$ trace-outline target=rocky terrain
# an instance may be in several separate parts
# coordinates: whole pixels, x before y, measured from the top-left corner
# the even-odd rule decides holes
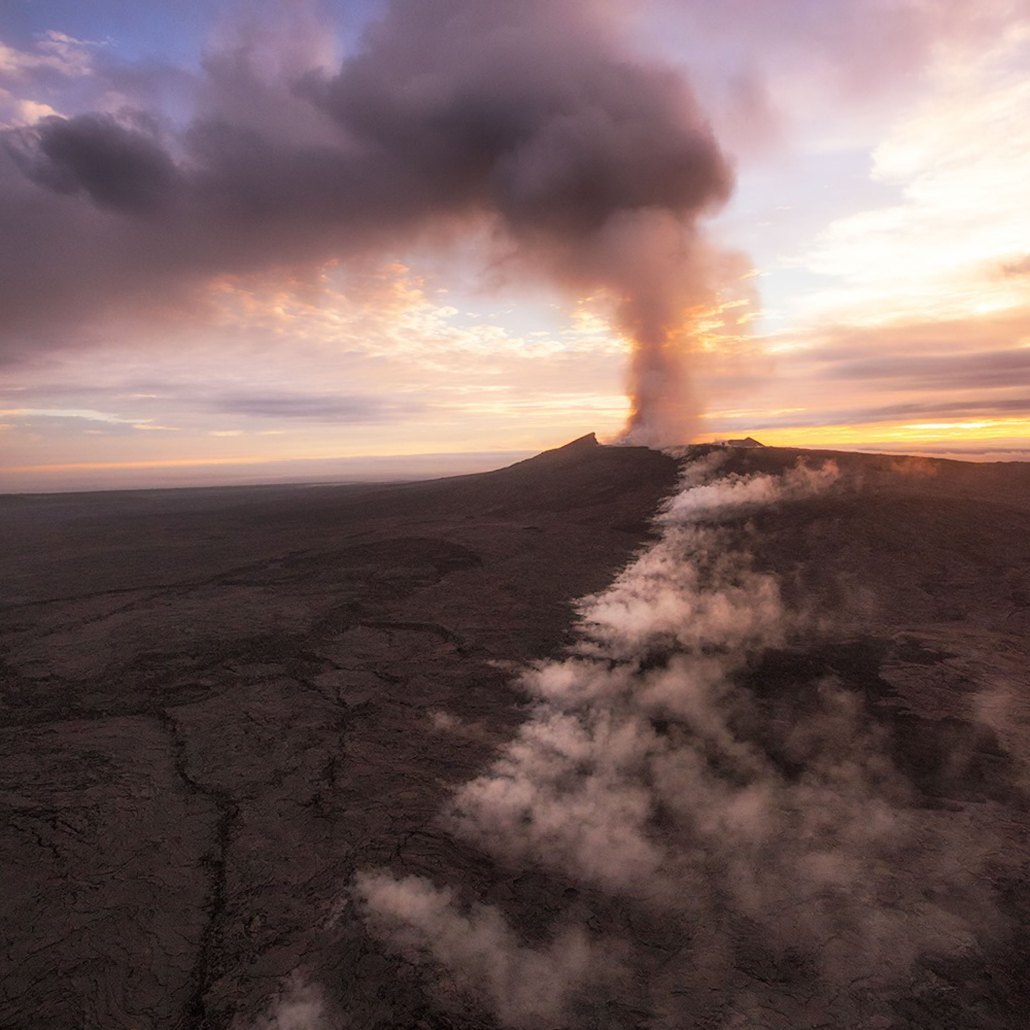
[[[350,888],[358,871],[379,868],[448,885],[505,912],[528,942],[544,940],[556,915],[573,911],[591,931],[641,935],[647,960],[603,1005],[571,1007],[560,1026],[793,1026],[1012,1027],[1024,1025],[1030,916],[1027,858],[1030,709],[1030,467],[762,449],[727,453],[718,476],[780,475],[799,461],[839,465],[835,489],[740,513],[719,530],[759,573],[775,575],[785,602],[809,627],[750,657],[734,676],[753,701],[747,733],[792,777],[788,727],[803,724],[829,678],[853,701],[904,788],[905,811],[932,813],[928,834],[948,820],[958,849],[986,842],[967,862],[980,894],[956,888],[950,908],[964,946],[919,955],[890,988],[839,985],[837,1015],[821,1016],[806,955],[778,951],[736,918],[718,978],[701,1000],[697,968],[682,973],[691,997],[666,1017],[653,970],[679,950],[676,927],[532,861],[508,864],[440,821],[450,796],[489,765],[526,720],[528,702],[513,675],[529,661],[560,655],[573,639],[574,599],[600,590],[656,533],[649,518],[675,488],[681,465],[707,457],[703,447],[678,460],[643,448],[600,448],[592,436],[499,472],[417,484],[159,491],[0,498],[0,865],[0,1028],[461,1028],[543,1024],[534,1016],[507,1015],[376,931]]]

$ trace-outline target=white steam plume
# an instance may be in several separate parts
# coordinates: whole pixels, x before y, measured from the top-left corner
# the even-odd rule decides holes
[[[330,1019],[326,999],[318,986],[309,982],[297,972],[284,981],[279,993],[265,1011],[250,1025],[249,1030],[343,1030],[351,1024],[339,1018]],[[233,1025],[233,1030],[245,1030],[238,1019]]]
[[[960,862],[948,844],[967,829],[913,804],[910,785],[893,767],[882,732],[862,711],[862,699],[827,676],[792,719],[771,720],[742,680],[749,663],[802,628],[800,617],[785,609],[775,577],[755,570],[747,554],[733,548],[728,518],[829,489],[837,475],[835,466],[708,481],[718,457],[688,466],[681,491],[665,504],[657,519],[662,537],[620,574],[610,588],[581,602],[578,638],[565,658],[537,663],[522,675],[523,686],[537,700],[531,715],[490,769],[458,790],[443,819],[450,830],[488,852],[504,867],[535,869],[611,900],[652,927],[652,944],[642,947],[627,924],[608,926],[606,942],[564,930],[561,947],[528,948],[495,908],[460,911],[453,894],[417,877],[396,881],[388,873],[366,873],[356,883],[373,928],[402,953],[431,960],[453,985],[485,984],[480,997],[505,1026],[537,1028],[576,1008],[587,987],[587,956],[609,949],[624,956],[607,985],[611,997],[649,1006],[649,1026],[675,1027],[714,1005],[728,1018],[750,1020],[778,995],[773,976],[741,973],[740,941],[753,941],[774,966],[801,964],[805,998],[821,1016],[853,1017],[856,991],[883,997],[921,954],[962,956],[998,917],[975,872],[983,858],[965,838]],[[541,970],[537,1007],[511,993],[512,971]]]
[[[569,996],[599,981],[610,982],[622,974],[614,957],[598,950],[580,927],[568,927],[558,931],[547,945],[536,949],[522,945],[497,908],[478,904],[464,909],[451,889],[438,889],[421,877],[396,878],[388,874],[366,872],[357,876],[354,890],[364,905],[371,928],[389,939],[394,948],[413,961],[428,960],[445,972],[445,988],[457,995],[477,994],[486,1001],[504,1025],[544,1030],[564,1021]]]

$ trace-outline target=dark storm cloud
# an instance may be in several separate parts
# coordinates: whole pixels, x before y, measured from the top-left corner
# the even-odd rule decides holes
[[[370,153],[403,157],[405,170],[432,206],[464,205],[477,198],[501,214],[516,232],[541,232],[551,246],[558,237],[571,233],[573,241],[600,229],[616,212],[658,208],[688,214],[725,195],[729,183],[720,155],[693,112],[681,78],[668,70],[620,60],[606,32],[583,15],[584,5],[470,3],[465,0],[440,0],[427,4],[394,4],[384,22],[369,33],[368,46],[327,85],[319,102]]]
[[[52,117],[43,119],[33,132],[10,136],[11,152],[26,176],[40,185],[59,193],[84,193],[98,206],[129,212],[149,212],[169,200],[174,193],[179,177],[175,164],[158,140],[148,133],[122,125],[112,117],[104,115],[83,115],[68,119]]]
[[[92,317],[125,310],[177,309],[210,278],[403,249],[425,228],[489,220],[515,254],[511,265],[572,290],[606,290],[617,303],[619,323],[642,347],[638,387],[672,371],[664,346],[686,307],[705,292],[705,254],[696,242],[695,219],[729,196],[731,173],[680,74],[632,56],[602,8],[589,2],[496,4],[478,0],[395,0],[335,75],[304,65],[301,50],[290,50],[279,79],[262,79],[240,38],[229,56],[208,55],[195,117],[176,133],[158,111],[84,114],[6,133],[6,159],[0,160],[0,322],[8,360],[42,347],[74,343]]]

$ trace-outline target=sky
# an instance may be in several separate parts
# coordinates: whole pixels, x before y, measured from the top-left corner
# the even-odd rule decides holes
[[[765,443],[1025,460],[1030,453],[1030,7],[1030,0],[780,0],[650,0],[493,3],[477,0],[251,3],[7,0],[0,14],[0,492],[443,474],[497,466],[587,433],[654,445],[752,435]]]

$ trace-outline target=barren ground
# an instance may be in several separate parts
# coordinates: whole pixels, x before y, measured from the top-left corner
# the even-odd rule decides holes
[[[531,871],[515,877],[438,827],[437,814],[453,788],[481,770],[523,719],[525,700],[509,683],[517,664],[560,652],[572,619],[571,599],[603,587],[649,535],[648,518],[677,480],[674,460],[641,448],[601,448],[589,438],[497,473],[409,485],[221,489],[0,498],[0,1026],[12,1029],[250,1027],[296,969],[320,985],[355,1028],[492,1026],[486,1013],[441,1006],[420,970],[394,957],[370,936],[345,891],[357,868],[387,867],[457,883],[531,921],[560,905],[570,886]],[[793,718],[820,677],[832,672],[889,734],[893,757],[924,805],[949,808],[958,820],[991,827],[1003,844],[990,885],[1011,921],[960,963],[927,963],[919,979],[892,1001],[890,1026],[1013,1027],[1025,1025],[1030,871],[1027,867],[1030,712],[1030,468],[837,454],[852,486],[828,497],[782,505],[733,527],[758,564],[781,577],[787,598],[819,614],[821,632],[762,658],[747,674],[771,721]],[[774,470],[794,463],[798,452],[770,449],[735,453],[730,471]],[[742,945],[739,978],[782,978],[786,997],[804,978],[766,968]]]

